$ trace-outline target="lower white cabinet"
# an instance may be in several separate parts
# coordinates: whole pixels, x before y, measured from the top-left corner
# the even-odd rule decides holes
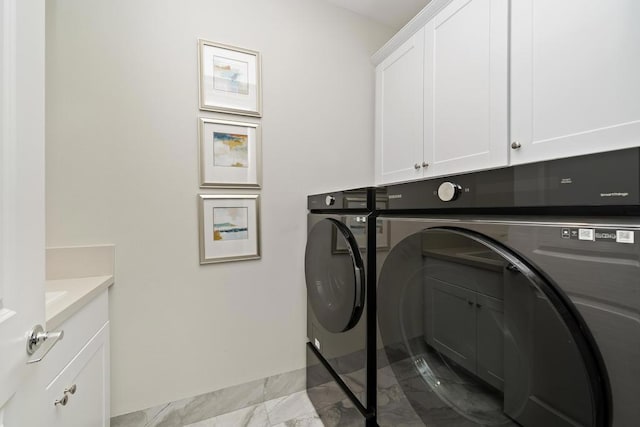
[[[38,409],[32,425],[40,425],[48,427],[108,427],[110,423],[110,380],[108,301],[106,289],[60,325],[46,325],[50,330],[64,330],[64,338],[57,343],[39,364],[34,387],[34,402]]]
[[[45,394],[47,402],[45,418],[49,427],[89,427],[96,426],[105,427],[109,426],[109,344],[108,340],[109,328],[108,322],[103,327],[46,388]]]
[[[472,374],[499,390],[504,390],[503,356],[504,340],[504,304],[503,300],[504,272],[499,267],[481,268],[460,263],[428,257],[425,261],[429,272],[425,277],[425,308],[424,326],[426,342],[441,354],[452,360]]]

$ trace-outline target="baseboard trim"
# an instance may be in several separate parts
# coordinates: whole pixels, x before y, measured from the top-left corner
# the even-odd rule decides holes
[[[305,390],[306,386],[306,368],[300,369],[229,387],[192,397],[117,416],[111,418],[111,427],[180,427],[214,417],[243,408],[297,392]]]

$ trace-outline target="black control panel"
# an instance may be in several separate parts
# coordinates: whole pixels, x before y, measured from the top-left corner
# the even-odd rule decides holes
[[[498,169],[404,183],[387,186],[388,209],[394,210],[480,208],[568,207],[640,206],[640,148],[628,149],[522,165]]]
[[[373,199],[377,189],[371,187],[355,189],[335,191],[335,192],[324,193],[308,196],[308,209],[314,211],[333,211],[342,210],[355,211],[371,211],[373,208]]]

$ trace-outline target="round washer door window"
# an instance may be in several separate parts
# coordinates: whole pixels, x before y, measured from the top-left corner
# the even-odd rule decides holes
[[[402,422],[408,425],[434,425],[523,427],[562,426],[600,427],[608,425],[609,401],[608,380],[597,349],[580,314],[560,288],[544,277],[515,253],[484,236],[468,230],[449,228],[432,228],[408,236],[393,247],[382,264],[377,287],[379,332],[389,364],[379,378],[379,394],[391,403],[380,406],[377,415],[381,425],[394,424],[398,413],[410,414]]]
[[[326,218],[314,225],[308,235],[305,257],[305,272],[308,300],[318,321],[327,330],[334,333],[344,332],[352,328],[359,321],[364,305],[364,265],[355,239],[352,233],[346,225],[334,219]]]

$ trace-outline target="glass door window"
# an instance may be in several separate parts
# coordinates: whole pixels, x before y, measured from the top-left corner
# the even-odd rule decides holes
[[[355,326],[360,318],[364,305],[364,265],[354,235],[345,224],[334,219],[326,218],[315,224],[309,233],[305,256],[305,272],[308,300],[318,321],[329,332],[338,333],[347,331]]]
[[[508,249],[476,233],[456,229],[434,228],[413,234],[394,245],[381,264],[378,282],[378,325],[386,362],[378,371],[378,421],[381,426],[394,425],[500,426],[606,426],[606,374],[599,369],[598,354],[578,313],[561,291]]]

